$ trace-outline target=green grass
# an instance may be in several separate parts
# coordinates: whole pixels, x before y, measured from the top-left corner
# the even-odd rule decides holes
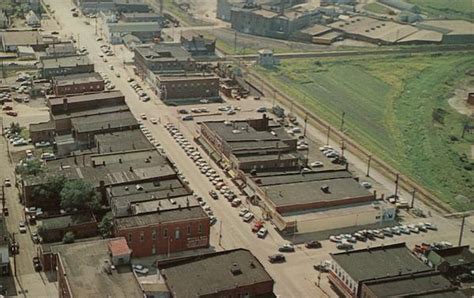
[[[309,108],[318,116],[328,121],[336,127],[340,127],[341,115],[345,111],[347,134],[371,151],[398,169],[401,173],[409,176],[423,185],[457,210],[474,209],[474,202],[458,202],[453,198],[460,193],[469,198],[474,198],[474,171],[469,169],[474,163],[464,157],[470,153],[470,145],[474,143],[474,134],[466,135],[464,139],[460,139],[464,118],[451,108],[447,101],[458,81],[465,77],[464,72],[474,67],[474,57],[467,55],[457,55],[431,56],[424,56],[373,57],[346,59],[294,59],[282,61],[281,65],[272,70],[260,68],[257,70],[266,76],[277,86],[290,96]],[[433,121],[434,110],[441,116],[437,118],[441,123]],[[451,136],[456,136],[459,140],[451,140]]]
[[[372,2],[374,3],[370,3],[363,6],[363,9],[378,14],[388,14],[391,10],[388,8],[384,6],[379,4],[380,3]]]
[[[436,18],[440,18],[444,17],[453,19],[460,18],[470,21],[474,20],[473,19],[474,7],[472,0],[407,0],[407,1],[420,7],[423,13],[427,14],[428,16]]]

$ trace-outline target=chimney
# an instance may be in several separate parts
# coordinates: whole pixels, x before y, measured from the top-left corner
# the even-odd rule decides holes
[[[105,160],[103,160],[102,163],[103,166],[107,165],[106,164]]]
[[[133,167],[131,165],[129,168],[130,173],[131,172],[133,172]]]
[[[122,160],[123,159],[119,158],[119,162],[121,165],[122,161]]]
[[[68,110],[68,100],[65,96],[65,98],[63,98],[63,110],[66,111]]]
[[[92,160],[92,167],[95,168],[96,166],[95,160]]]

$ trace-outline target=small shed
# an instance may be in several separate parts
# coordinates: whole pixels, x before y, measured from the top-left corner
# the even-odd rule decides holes
[[[121,238],[114,239],[109,241],[108,244],[108,249],[111,256],[113,266],[114,265],[120,265],[129,264],[130,262],[131,255],[132,251],[129,247],[125,238],[121,237]]]
[[[258,64],[262,65],[263,66],[271,66],[275,65],[275,59],[273,53],[274,52],[270,49],[262,49],[258,51]]]

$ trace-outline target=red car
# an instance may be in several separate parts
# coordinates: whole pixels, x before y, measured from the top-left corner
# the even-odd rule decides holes
[[[256,221],[254,225],[252,227],[252,232],[257,233],[260,229],[261,228],[265,225],[264,224],[262,221]]]
[[[18,114],[17,112],[13,111],[8,111],[6,114],[10,116],[16,117]]]
[[[8,111],[14,109],[10,106],[4,105],[6,106],[3,106],[2,110],[4,111]]]

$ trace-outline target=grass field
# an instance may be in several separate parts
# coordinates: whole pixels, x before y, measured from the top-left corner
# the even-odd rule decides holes
[[[372,2],[374,3],[370,3],[363,6],[364,9],[371,12],[379,14],[388,14],[391,10],[388,8],[384,6],[379,4],[380,3]]]
[[[438,18],[442,17],[453,18],[460,18],[465,19],[469,21],[473,21],[474,5],[472,0],[407,0],[407,1],[420,7],[423,13],[427,14],[428,16]]]
[[[474,202],[454,199],[458,194],[474,199],[474,163],[469,159],[470,145],[474,143],[474,134],[466,134],[465,139],[460,138],[465,118],[452,109],[447,102],[457,82],[465,77],[465,70],[474,68],[474,57],[467,55],[448,55],[432,57],[427,55],[412,57],[379,57],[344,59],[297,59],[285,60],[277,68],[270,70],[261,68],[257,69],[286,93],[305,105],[320,117],[339,127],[342,112],[345,112],[347,134],[371,151],[398,169],[401,173],[409,176],[426,187],[457,210],[474,209]]]

